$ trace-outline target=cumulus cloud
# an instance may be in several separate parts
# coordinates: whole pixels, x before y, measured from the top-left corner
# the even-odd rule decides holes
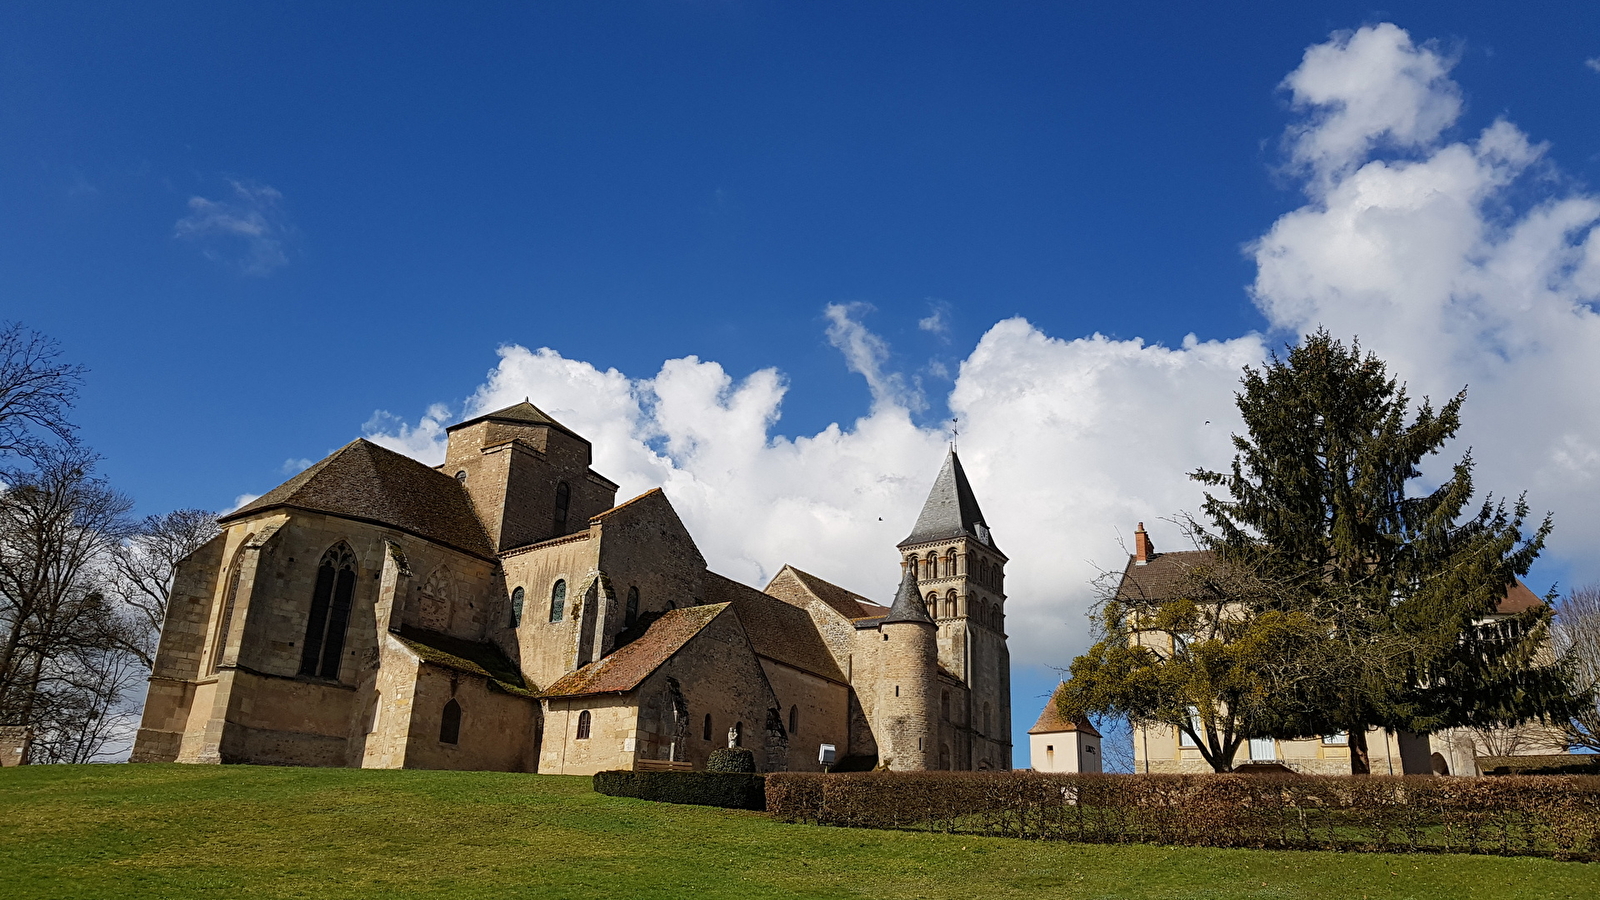
[[[948,320],[949,310],[949,304],[942,302],[933,304],[932,310],[929,315],[918,320],[918,329],[946,338],[951,328]]]
[[[1502,493],[1528,489],[1535,510],[1555,509],[1558,527],[1548,556],[1579,580],[1600,575],[1584,539],[1600,530],[1600,393],[1592,389],[1600,329],[1592,304],[1600,297],[1600,200],[1553,179],[1542,147],[1504,120],[1462,139],[1447,138],[1462,110],[1462,90],[1448,77],[1453,60],[1391,24],[1336,35],[1311,49],[1286,81],[1297,110],[1285,146],[1306,193],[1306,204],[1275,221],[1249,249],[1259,270],[1250,292],[1274,334],[1290,339],[1320,325],[1381,354],[1415,394],[1444,398],[1470,383],[1464,435],[1450,454],[1474,446],[1480,487]],[[827,336],[875,399],[869,415],[810,434],[787,437],[776,430],[787,383],[771,368],[735,380],[715,362],[691,357],[665,361],[654,374],[630,375],[564,357],[553,349],[510,345],[460,415],[506,406],[527,397],[594,442],[597,469],[622,484],[622,498],[662,485],[718,571],[758,585],[788,562],[886,602],[896,586],[895,544],[908,533],[948,445],[943,425],[920,426],[914,414],[921,400],[890,367],[890,347],[863,322],[864,306],[827,307]],[[1124,563],[1121,538],[1143,520],[1160,548],[1183,548],[1178,529],[1161,519],[1200,506],[1201,492],[1186,473],[1227,465],[1230,434],[1242,430],[1233,402],[1241,366],[1260,363],[1276,339],[1257,334],[1169,347],[1094,335],[1064,340],[1016,317],[992,325],[961,365],[945,402],[961,422],[960,452],[1001,547],[1010,557],[1008,630],[1016,663],[1061,666],[1086,647],[1092,577]],[[374,439],[430,462],[439,460],[451,410],[434,406],[414,424],[383,414],[367,424]]]
[[[208,259],[237,268],[246,275],[264,276],[288,263],[286,244],[293,231],[282,209],[282,194],[272,187],[249,181],[230,180],[231,195],[218,200],[193,195],[188,202],[189,214],[176,222],[174,236],[197,244]]]

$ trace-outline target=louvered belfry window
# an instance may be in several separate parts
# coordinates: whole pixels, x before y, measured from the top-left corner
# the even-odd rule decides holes
[[[340,542],[326,552],[319,563],[299,671],[301,675],[337,679],[340,667],[356,579],[356,556],[347,544]]]

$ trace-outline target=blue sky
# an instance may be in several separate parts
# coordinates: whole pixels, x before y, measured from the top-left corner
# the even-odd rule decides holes
[[[699,3],[442,5],[204,4],[84,5],[8,3],[0,18],[0,312],[50,334],[91,371],[77,417],[115,482],[148,513],[189,506],[225,508],[363,433],[426,457],[436,445],[427,429],[482,404],[529,395],[622,449],[599,463],[629,491],[665,483],[721,571],[757,582],[787,560],[868,592],[893,591],[893,550],[934,474],[951,410],[971,420],[961,444],[999,539],[1013,557],[1019,727],[1030,725],[1049,668],[1081,649],[1093,570],[1120,567],[1118,533],[1196,505],[1183,471],[1224,461],[1231,373],[1308,325],[1360,336],[1434,396],[1473,383],[1467,410],[1487,487],[1556,511],[1559,536],[1534,588],[1588,577],[1589,480],[1600,474],[1600,416],[1589,404],[1587,208],[1600,167],[1600,7],[1587,4],[1174,4]],[[1345,244],[1329,232],[1370,161],[1400,180],[1446,169],[1457,146],[1481,162],[1458,210],[1361,233],[1385,255],[1326,258]],[[1333,35],[1386,22],[1405,30],[1406,44],[1365,57]],[[1466,214],[1480,225],[1458,250],[1421,245]],[[1513,153],[1480,137],[1499,119],[1526,138]],[[1306,68],[1308,46],[1344,48],[1331,73]],[[1379,111],[1329,123],[1334,110],[1363,108],[1352,89]],[[1358,148],[1332,147],[1344,125],[1367,136]],[[1342,284],[1341,273],[1382,271],[1392,279]],[[1573,222],[1537,228],[1557,205]],[[1297,70],[1323,86],[1285,87]],[[1441,304],[1406,306],[1437,287]],[[730,434],[743,452],[710,449]]]

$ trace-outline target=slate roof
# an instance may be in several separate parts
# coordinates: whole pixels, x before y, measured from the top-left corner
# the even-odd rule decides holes
[[[606,693],[620,693],[632,690],[669,659],[730,606],[726,603],[670,610],[653,623],[643,636],[605,657],[561,678],[542,693],[542,697],[570,697]]]
[[[731,602],[756,654],[813,674],[841,683],[846,681],[832,654],[823,643],[814,622],[806,611],[718,574],[707,571],[705,584],[708,601],[712,603]]]
[[[219,519],[224,523],[278,507],[290,507],[331,514],[392,527],[486,559],[494,559],[494,551],[464,487],[453,478],[408,457],[359,438],[245,506]]]
[[[1028,734],[1040,734],[1070,732],[1081,732],[1098,737],[1102,736],[1086,717],[1080,716],[1075,719],[1068,718],[1062,714],[1057,701],[1062,688],[1058,687],[1057,691],[1053,693],[1033,727],[1029,729]]]
[[[396,637],[426,662],[454,670],[487,678],[497,687],[509,693],[532,698],[537,695],[528,686],[519,671],[499,649],[491,644],[467,640],[404,625]]]
[[[818,577],[797,569],[792,566],[785,566],[799,582],[818,599],[847,619],[859,619],[873,617],[880,617],[887,613],[887,608],[875,603],[860,595]]]
[[[1117,593],[1118,600],[1159,600],[1172,599],[1195,589],[1196,585],[1189,580],[1189,573],[1197,567],[1216,564],[1216,557],[1212,551],[1198,550],[1153,554],[1144,566],[1137,565],[1134,557],[1130,557]],[[1505,597],[1498,602],[1496,613],[1503,615],[1513,615],[1544,604],[1544,600],[1533,592],[1518,578],[1507,589]],[[1206,599],[1198,596],[1194,599]]]
[[[935,624],[928,613],[917,583],[916,569],[915,565],[907,565],[904,569],[902,580],[888,614],[882,619],[882,624],[901,623],[918,623]]]
[[[968,536],[999,552],[954,447],[948,453],[945,461],[910,535],[897,546],[903,547],[914,544]]]

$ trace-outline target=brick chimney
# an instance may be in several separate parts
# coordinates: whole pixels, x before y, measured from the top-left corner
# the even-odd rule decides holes
[[[1145,530],[1142,522],[1139,522],[1135,534],[1135,565],[1144,566],[1155,554],[1154,547]]]

